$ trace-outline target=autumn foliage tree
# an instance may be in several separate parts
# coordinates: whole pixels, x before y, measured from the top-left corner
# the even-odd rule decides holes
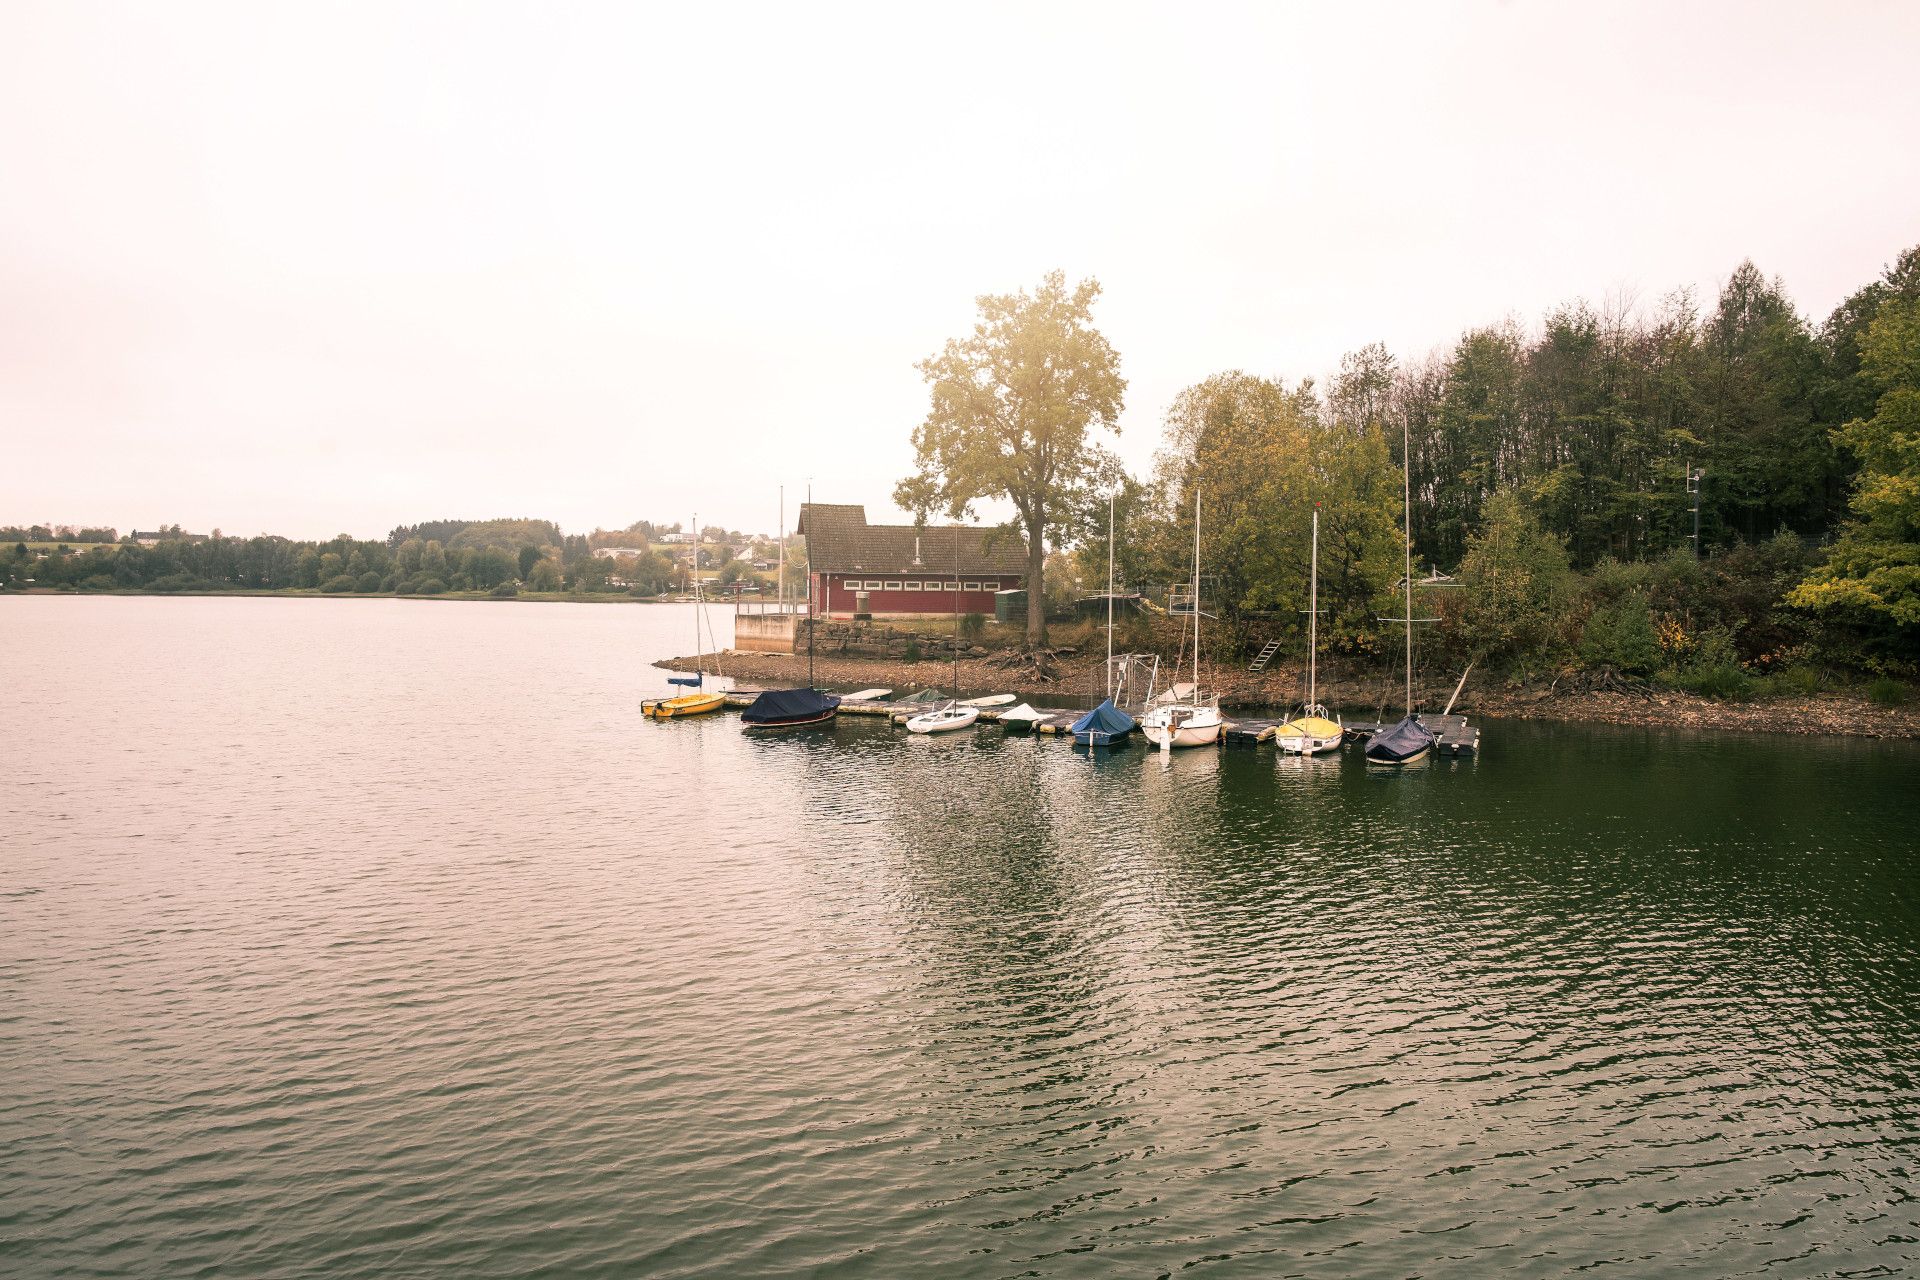
[[[1116,433],[1126,385],[1119,373],[1119,356],[1092,323],[1091,308],[1102,290],[1092,278],[1069,287],[1062,272],[1049,273],[1035,291],[977,297],[979,317],[970,336],[949,341],[942,351],[917,365],[930,387],[930,408],[913,435],[918,470],[896,486],[894,501],[924,519],[936,509],[958,520],[984,500],[1005,500],[1015,509],[1011,526],[1027,540],[1028,642],[1037,645],[1045,640],[1045,564],[1047,540],[1063,538],[1090,507],[1095,493],[1118,482],[1120,468],[1099,433]]]

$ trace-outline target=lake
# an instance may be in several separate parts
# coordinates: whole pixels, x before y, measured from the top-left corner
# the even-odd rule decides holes
[[[0,1272],[12,1276],[1565,1276],[1610,1264],[1622,1275],[1893,1275],[1920,1261],[1920,905],[1920,748],[1894,743],[1486,722],[1481,756],[1398,773],[1258,751],[1088,754],[986,727],[931,741],[851,716],[829,731],[749,741],[734,715],[652,724],[636,706],[667,687],[651,659],[691,648],[691,608],[355,599],[0,598],[0,1154]]]

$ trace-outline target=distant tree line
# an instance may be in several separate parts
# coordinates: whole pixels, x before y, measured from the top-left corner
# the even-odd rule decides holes
[[[527,591],[651,596],[688,585],[688,565],[655,552],[609,558],[595,556],[585,535],[564,535],[549,521],[512,520],[480,522],[445,521],[400,527],[400,540],[357,540],[345,535],[324,541],[295,541],[280,537],[165,537],[151,548],[134,543],[73,543],[50,551],[28,545],[55,543],[56,538],[20,538],[0,543],[0,587],[101,591],[311,590],[329,594],[372,593],[435,595],[451,592],[484,592],[501,596]],[[423,533],[450,532],[449,539],[419,536]],[[710,564],[716,557],[711,550],[702,557]]]

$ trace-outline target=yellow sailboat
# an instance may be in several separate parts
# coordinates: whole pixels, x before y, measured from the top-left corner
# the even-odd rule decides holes
[[[1343,725],[1329,718],[1327,708],[1317,703],[1317,579],[1318,507],[1317,502],[1313,514],[1312,557],[1309,618],[1309,684],[1307,701],[1300,716],[1291,719],[1276,730],[1276,744],[1283,754],[1315,755],[1337,750],[1344,742],[1345,732]]]
[[[712,712],[721,708],[725,701],[725,692],[705,690],[701,622],[704,615],[704,602],[701,596],[698,569],[699,547],[699,527],[696,514],[693,525],[692,574],[694,590],[696,645],[696,672],[690,676],[669,676],[669,685],[687,687],[693,691],[673,696],[643,701],[641,708],[643,715],[660,720],[688,717]]]

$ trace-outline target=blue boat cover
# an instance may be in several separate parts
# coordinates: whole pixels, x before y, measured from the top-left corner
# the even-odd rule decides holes
[[[1435,745],[1435,736],[1413,716],[1408,716],[1396,724],[1373,735],[1367,745],[1365,753],[1369,758],[1392,761],[1404,760]]]
[[[822,717],[839,706],[841,698],[809,688],[762,691],[741,717],[746,724],[777,724],[812,720]]]
[[[1076,737],[1096,732],[1111,737],[1122,736],[1134,730],[1136,723],[1132,717],[1118,709],[1111,700],[1107,699],[1072,724],[1071,731]]]
[[[702,685],[703,678],[701,674],[677,677],[673,676],[668,677],[668,683],[677,686],[698,687]]]

